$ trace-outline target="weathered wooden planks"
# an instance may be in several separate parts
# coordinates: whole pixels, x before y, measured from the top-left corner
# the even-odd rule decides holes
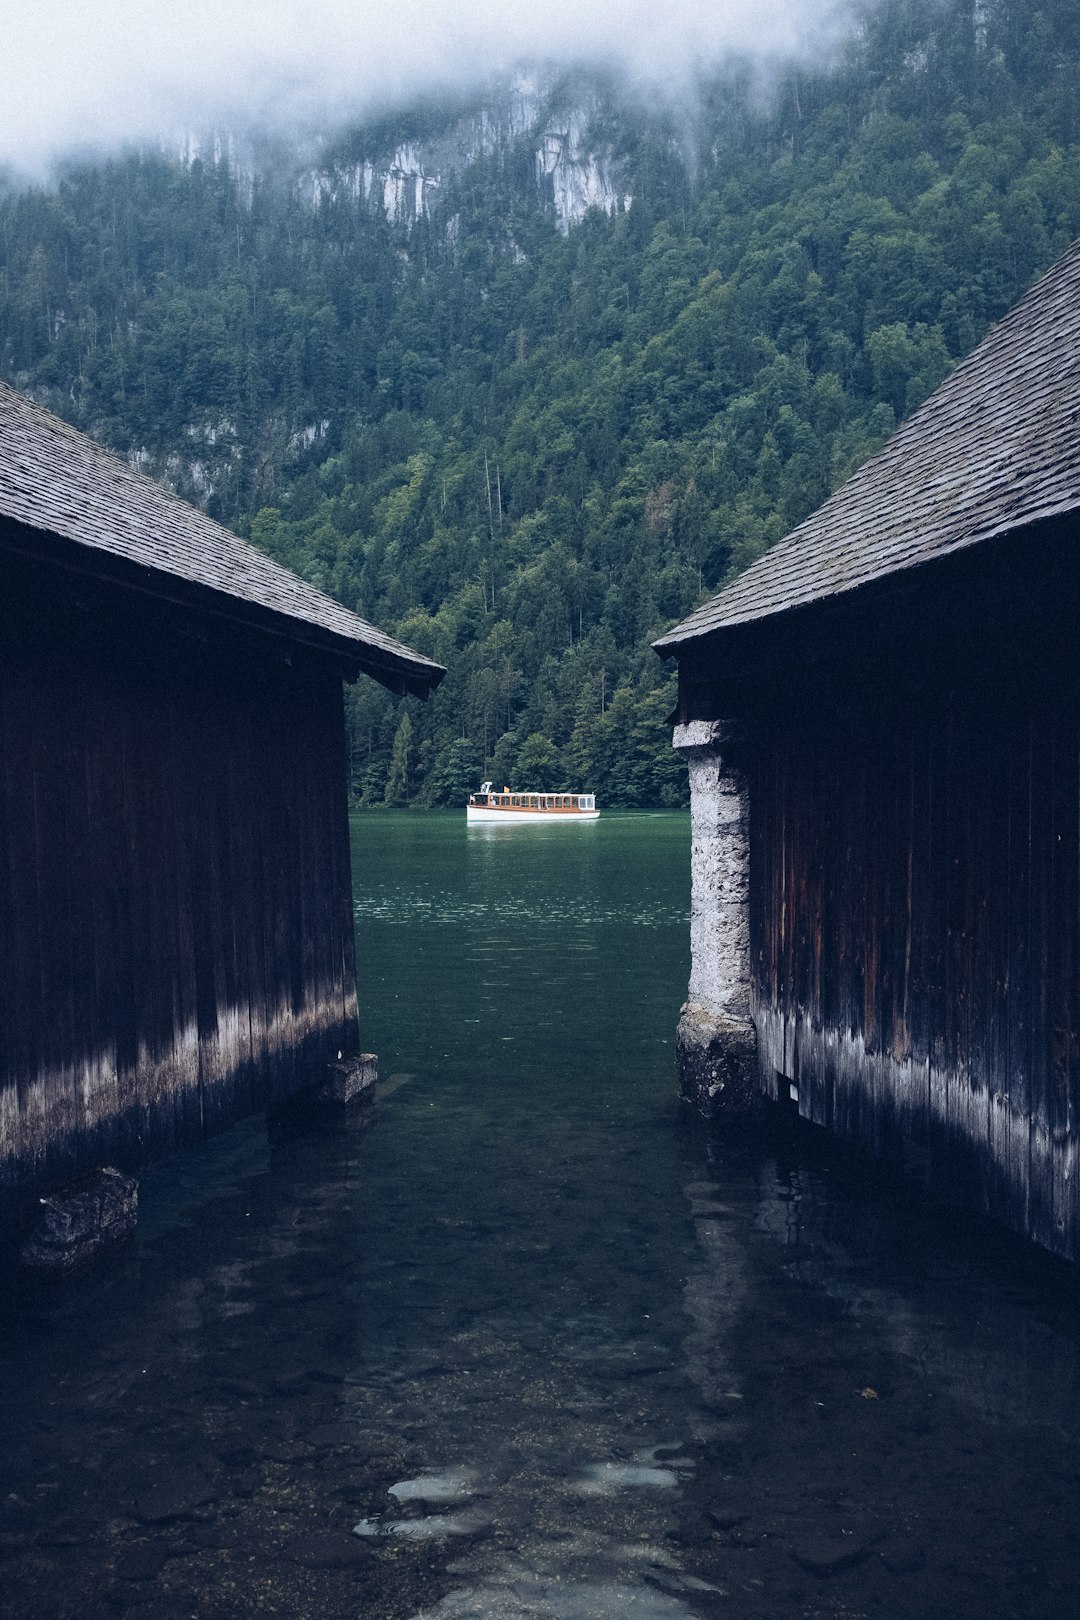
[[[1080,1258],[1077,1128],[1080,1117],[1080,658],[1040,648],[1022,655],[1018,638],[1006,658],[966,666],[967,680],[932,680],[935,670],[862,686],[855,705],[803,702],[759,713],[751,770],[751,948],[764,1089],[777,1096],[796,1083],[801,1113],[880,1154],[903,1154],[909,1143],[927,1142],[935,1171],[967,1201],[1064,1256]]]
[[[0,627],[0,1220],[8,1222],[39,1190],[99,1162],[132,1164],[213,1131],[318,1077],[323,1062],[357,1049],[340,666],[322,653],[287,654],[286,644],[157,604],[118,599],[115,590],[65,574],[48,574],[49,614],[41,615],[42,579],[31,560],[17,558],[6,564]]]

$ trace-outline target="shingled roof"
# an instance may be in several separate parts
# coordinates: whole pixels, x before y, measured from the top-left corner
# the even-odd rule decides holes
[[[653,645],[663,655],[697,638],[855,590],[884,576],[909,569],[1034,522],[1080,509],[1080,245],[1077,241],[873,458],[819,509],[721,592]]]
[[[130,582],[166,594],[178,584],[213,594],[217,607],[237,612],[285,635],[314,642],[340,654],[387,685],[416,692],[430,691],[446,673],[442,667],[373,627],[81,433],[8,386],[0,383],[0,517],[70,542],[92,554],[120,561]]]

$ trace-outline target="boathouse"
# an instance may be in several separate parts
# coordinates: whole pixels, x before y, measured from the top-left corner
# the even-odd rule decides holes
[[[358,1050],[342,683],[365,673],[396,691],[426,695],[444,671],[355,616],[15,391],[0,384],[0,1233],[43,1191],[103,1162],[126,1167],[213,1131],[312,1082],[326,1064]]]
[[[746,1106],[761,1092],[881,1156],[911,1156],[960,1192],[968,1202],[1057,1253],[1080,1260],[1080,277],[1080,244],[1075,245],[891,439],[822,508],[655,646],[680,662],[675,744],[689,759],[693,823],[692,978],[677,1037],[684,1093],[705,1113]]]

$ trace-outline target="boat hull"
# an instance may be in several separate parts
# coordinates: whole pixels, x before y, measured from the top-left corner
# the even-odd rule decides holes
[[[479,823],[505,825],[515,825],[521,823],[551,823],[594,822],[600,817],[599,809],[585,811],[562,809],[543,810],[530,808],[495,808],[466,806],[467,823],[473,824]]]

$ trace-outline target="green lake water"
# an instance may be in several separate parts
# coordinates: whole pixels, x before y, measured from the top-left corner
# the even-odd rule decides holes
[[[673,1033],[688,974],[688,817],[605,814],[597,825],[466,829],[463,814],[354,817],[353,849],[363,1045],[380,1053],[380,1100],[341,1123],[247,1124],[145,1173],[139,1239],[123,1256],[63,1288],[12,1287],[2,1306],[0,1612],[13,1617],[356,1616],[360,1620],[682,1620],[686,1617],[1055,1617],[1073,1612],[1080,1583],[1080,1308],[1072,1273],[977,1231],[783,1120],[755,1132],[709,1133],[684,1114],[675,1092]]]

